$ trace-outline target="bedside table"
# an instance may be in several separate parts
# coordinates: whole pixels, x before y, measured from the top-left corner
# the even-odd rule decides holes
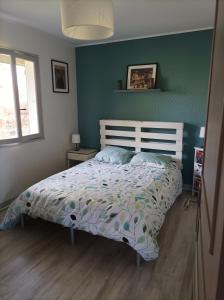
[[[71,161],[75,162],[75,164],[79,164],[77,163],[83,162],[92,158],[96,155],[97,151],[98,150],[94,149],[81,148],[81,149],[76,151],[74,150],[69,150],[67,153],[67,159],[68,167],[69,169],[71,165]]]
[[[195,147],[194,150],[195,151],[194,158],[194,165],[193,178],[192,193],[193,197],[196,193],[198,195],[200,194],[201,186],[201,180],[202,170],[204,155],[204,149],[202,148]]]

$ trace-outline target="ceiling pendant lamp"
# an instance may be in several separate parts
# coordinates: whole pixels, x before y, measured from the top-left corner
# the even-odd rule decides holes
[[[64,35],[70,38],[82,40],[99,40],[108,38],[112,36],[114,32],[113,5],[111,0],[61,0],[60,3],[62,30]]]

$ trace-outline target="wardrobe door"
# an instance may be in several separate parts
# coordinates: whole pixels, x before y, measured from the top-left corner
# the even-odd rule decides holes
[[[224,190],[223,186],[224,182],[224,0],[218,0],[217,2],[215,26],[212,58],[207,119],[206,130],[204,164],[202,178],[202,188],[199,212],[198,253],[198,277],[199,299],[204,300],[209,300],[224,299],[219,295],[220,281],[222,262],[221,257],[223,249],[224,208]]]

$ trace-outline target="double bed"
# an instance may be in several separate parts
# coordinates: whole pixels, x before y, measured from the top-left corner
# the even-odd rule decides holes
[[[116,164],[108,162],[99,161],[94,158],[43,180],[32,186],[22,193],[10,206],[1,225],[0,229],[8,229],[19,223],[23,214],[60,224],[70,229],[73,242],[75,229],[82,230],[111,239],[125,243],[132,247],[144,260],[149,261],[158,257],[159,249],[157,242],[157,237],[167,212],[182,191],[182,183],[181,168],[183,123],[126,121],[114,120],[100,120],[101,148],[109,145],[127,147],[136,152],[144,150],[169,152],[173,159],[166,168],[149,167],[148,165]]]

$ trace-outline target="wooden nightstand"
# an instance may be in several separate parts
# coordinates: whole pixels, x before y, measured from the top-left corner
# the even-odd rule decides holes
[[[201,180],[202,170],[204,155],[204,149],[202,148],[195,147],[194,150],[195,150],[194,159],[194,166],[193,177],[192,194],[193,195],[197,194],[198,195],[200,194],[201,186]]]
[[[74,150],[70,150],[67,152],[67,156],[68,168],[72,167],[71,166],[71,161],[73,161],[75,165],[79,163],[87,160],[92,158],[96,155],[97,151],[96,149],[87,149],[81,148],[81,149],[76,151]]]

